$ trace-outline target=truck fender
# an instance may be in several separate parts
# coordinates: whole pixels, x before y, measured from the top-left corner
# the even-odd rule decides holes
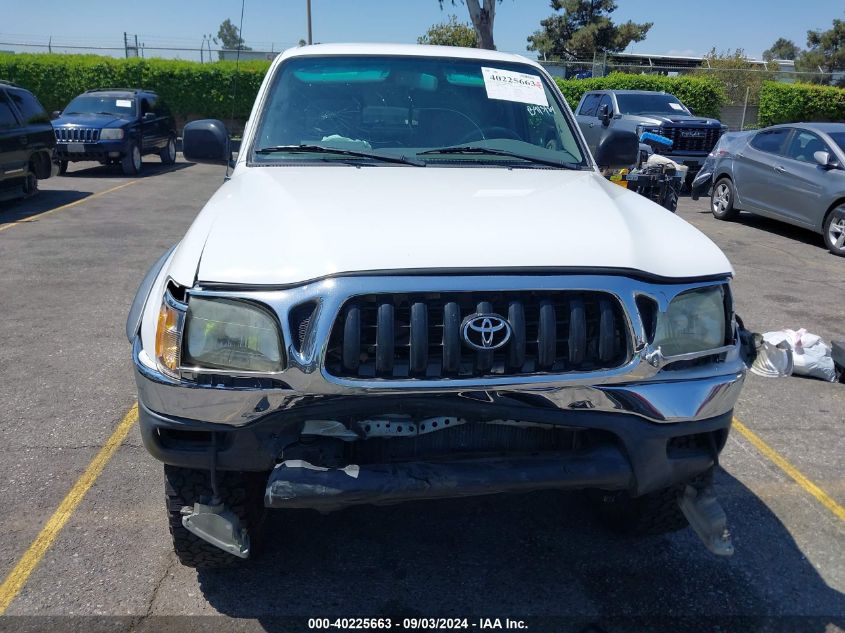
[[[156,261],[146,274],[140,284],[131,305],[126,324],[126,336],[131,343],[138,333],[147,299],[153,285],[165,263],[170,257],[177,245],[174,244]]]

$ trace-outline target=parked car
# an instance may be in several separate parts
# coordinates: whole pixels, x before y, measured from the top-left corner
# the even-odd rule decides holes
[[[733,551],[710,483],[744,377],[731,298],[732,266],[715,244],[675,214],[603,178],[597,166],[616,167],[635,162],[640,143],[633,133],[613,131],[590,156],[557,84],[538,63],[509,53],[448,47],[328,44],[290,49],[274,60],[259,90],[231,176],[207,203],[181,241],[156,261],[138,290],[126,322],[139,396],[140,432],[149,452],[165,464],[167,508],[175,552],[184,565],[221,566],[256,554],[266,508],[310,508],[328,512],[351,505],[546,489],[586,489],[602,517],[628,531],[641,534],[681,529],[689,521],[712,551],[725,555]],[[183,131],[183,153],[192,162],[229,162],[229,136],[220,120],[190,122]],[[549,118],[558,132],[553,149],[542,142]]]
[[[52,159],[55,140],[48,115],[39,101],[32,93],[10,82],[0,81],[0,200],[7,200],[30,195],[37,191],[37,180],[49,178],[52,173]]]
[[[634,132],[639,136],[646,131],[672,140],[672,146],[647,141],[655,153],[664,155],[689,168],[688,174],[691,179],[727,128],[715,119],[695,116],[676,96],[662,92],[628,90],[597,90],[584,93],[576,111],[576,118],[590,149],[594,151],[597,144],[607,129],[620,129]]]
[[[731,133],[725,136],[713,153],[711,211],[716,219],[729,220],[735,218],[741,210],[793,224],[822,234],[827,247],[834,255],[845,256],[845,123],[796,123],[769,127],[758,131]]]
[[[126,175],[135,175],[141,170],[143,155],[158,155],[164,164],[173,164],[176,159],[176,135],[173,117],[165,101],[152,91],[137,89],[99,89],[88,91],[74,98],[62,112],[56,112],[53,125],[57,142],[56,152],[60,167],[60,173],[65,173],[69,162],[98,161],[102,164],[119,164]]]

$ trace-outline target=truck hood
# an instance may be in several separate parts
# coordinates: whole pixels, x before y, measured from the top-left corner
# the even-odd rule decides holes
[[[170,275],[181,284],[205,283],[285,286],[340,273],[375,271],[464,270],[587,268],[635,270],[666,278],[690,278],[732,273],[731,265],[716,245],[691,225],[643,197],[612,184],[593,171],[568,171],[548,169],[376,166],[246,167],[240,164],[233,177],[214,194],[179,245],[170,266]]]
[[[129,120],[109,114],[85,113],[62,115],[52,121],[53,127],[70,126],[80,126],[88,128],[102,128],[112,126],[117,122],[117,127],[123,124],[129,123]]]

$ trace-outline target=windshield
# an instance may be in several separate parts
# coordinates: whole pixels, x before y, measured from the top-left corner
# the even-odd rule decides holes
[[[538,71],[529,65],[487,61],[395,56],[363,57],[297,57],[281,65],[274,80],[252,146],[252,161],[261,163],[318,162],[369,162],[366,156],[414,159],[406,164],[433,164],[463,165],[477,163],[545,167],[586,166],[585,158],[553,92]],[[430,150],[455,147],[494,150],[438,153]],[[306,150],[316,148],[348,149],[347,153]]]
[[[673,95],[658,93],[651,94],[647,93],[617,93],[616,98],[621,113],[634,115],[641,114],[655,114],[686,115],[690,114],[689,110]]]
[[[72,100],[68,106],[64,109],[64,114],[76,114],[93,113],[108,114],[120,117],[132,117],[134,113],[135,103],[134,98],[126,96],[83,95]]]

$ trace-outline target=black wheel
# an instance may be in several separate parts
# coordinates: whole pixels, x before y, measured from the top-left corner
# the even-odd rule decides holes
[[[590,499],[600,519],[610,528],[618,532],[635,536],[657,535],[677,531],[686,527],[688,523],[678,504],[678,498],[683,492],[687,484],[683,483],[637,497],[632,497],[625,491],[591,491]],[[712,475],[712,468],[688,483],[696,487],[702,487],[710,482]]]
[[[714,185],[711,195],[711,211],[714,217],[721,220],[731,220],[738,216],[738,209],[734,208],[735,194],[735,190],[733,184],[729,178],[721,178]]]
[[[159,153],[162,163],[168,165],[174,164],[176,161],[176,143],[175,138],[171,136],[168,140],[166,147]]]
[[[37,179],[35,173],[31,170],[29,174],[27,174],[24,184],[24,193],[25,197],[29,197],[35,195],[38,191],[38,186]]]
[[[667,187],[661,201],[661,205],[672,212],[675,213],[677,209],[678,199],[678,192],[672,187]]]
[[[59,169],[58,172],[59,175],[64,175],[67,173],[68,165],[68,161],[64,160],[58,162]]]
[[[174,551],[182,564],[189,567],[208,569],[233,566],[245,561],[228,553],[195,536],[183,526],[181,510],[186,506],[192,506],[196,502],[208,501],[211,497],[209,472],[205,470],[196,470],[164,465],[166,502]],[[267,473],[243,473],[218,471],[218,487],[224,504],[238,516],[250,539],[250,559],[255,558],[261,547],[263,525],[266,513],[263,502]]]
[[[832,209],[825,219],[823,230],[824,240],[826,245],[832,254],[845,257],[845,204]]]
[[[140,172],[142,162],[140,149],[137,144],[133,142],[129,145],[127,153],[121,160],[121,167],[124,174],[129,176],[136,175]]]

